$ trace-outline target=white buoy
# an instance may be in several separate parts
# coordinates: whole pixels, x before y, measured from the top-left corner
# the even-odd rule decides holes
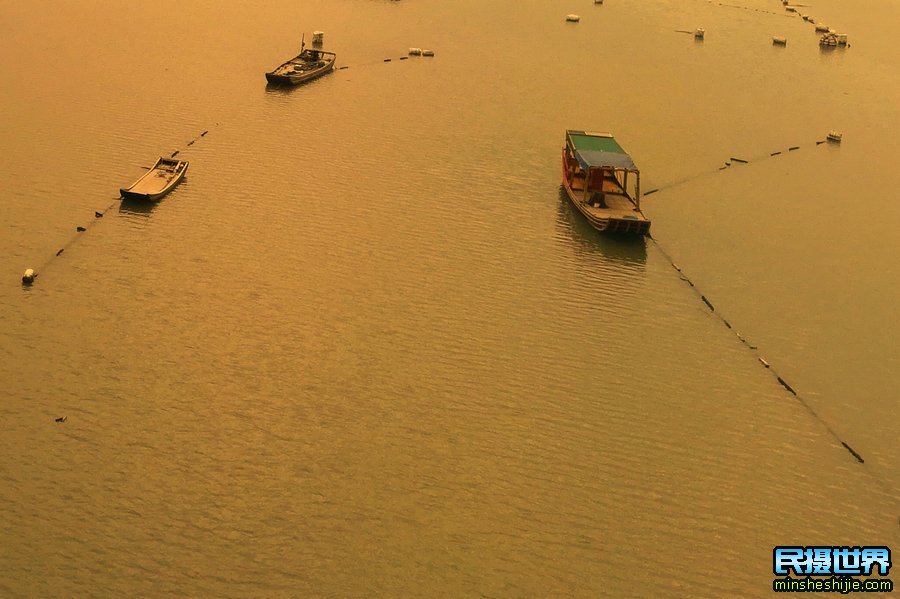
[[[785,37],[779,36],[773,36],[773,44],[778,45],[786,45],[787,41]]]
[[[697,28],[694,33],[694,37],[697,39],[704,39],[705,34],[705,30],[702,28]]]
[[[422,56],[425,57],[434,57],[435,54],[434,51],[430,50],[423,50],[422,52]]]
[[[580,16],[576,14],[568,14],[566,17],[566,21],[569,22],[579,22],[580,20]]]
[[[840,45],[847,45],[848,43],[848,38],[847,34],[836,34],[837,42]]]
[[[410,46],[408,54],[412,56],[418,56],[422,55],[422,52],[421,48],[411,47]]]
[[[313,38],[312,43],[317,45],[321,45],[323,43],[324,37],[324,32],[322,31],[314,31],[313,34]]]
[[[830,142],[839,143],[842,141],[842,133],[834,130],[833,130],[828,133],[827,138]]]
[[[30,269],[26,269],[22,277],[22,283],[25,285],[31,285],[33,282],[36,275],[33,269],[29,268]]]
[[[815,31],[818,32],[828,32],[829,29],[828,26],[822,23],[816,23],[815,27]]]
[[[788,12],[796,13],[796,8],[792,6],[786,6],[785,9]]]

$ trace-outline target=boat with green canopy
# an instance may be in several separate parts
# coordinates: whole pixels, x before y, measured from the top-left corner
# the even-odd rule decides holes
[[[562,152],[562,183],[571,201],[596,230],[606,232],[639,235],[648,235],[651,221],[644,216],[640,208],[640,173],[632,159],[611,134],[567,129],[565,146]]]

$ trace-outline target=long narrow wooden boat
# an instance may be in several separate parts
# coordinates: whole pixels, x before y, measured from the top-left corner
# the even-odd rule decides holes
[[[562,151],[562,183],[570,200],[597,231],[638,235],[648,235],[651,221],[644,216],[640,208],[640,173],[631,158],[609,133],[597,133],[574,130],[566,130],[566,145]]]
[[[185,176],[189,162],[160,157],[151,169],[129,187],[120,189],[120,193],[123,199],[133,199],[149,201],[157,201],[171,191]]]
[[[269,83],[275,85],[295,85],[315,79],[334,70],[336,57],[335,53],[317,49],[302,49],[301,53],[295,57],[282,64],[272,71],[266,73],[266,78]]]

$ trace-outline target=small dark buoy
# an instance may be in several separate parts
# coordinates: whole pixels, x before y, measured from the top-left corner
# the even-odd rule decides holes
[[[731,156],[731,161],[739,163],[743,163],[745,164],[749,161],[740,158],[732,157]]]
[[[180,151],[179,150],[175,150],[177,151],[172,152],[170,156],[172,158],[173,158],[178,155]]]
[[[67,420],[67,416],[62,416],[64,417],[59,417],[55,419],[55,422],[60,423],[62,423],[66,421]]]
[[[349,66],[342,66],[337,70],[343,70],[349,68]]]
[[[203,131],[200,135],[202,137],[206,135],[207,133],[208,135],[208,130]]]
[[[777,379],[780,384],[788,391],[795,396],[797,396],[796,392],[782,377],[778,376]]]
[[[95,218],[101,218],[104,216],[103,213],[99,212],[100,211],[95,211]]]
[[[384,58],[384,62],[391,62],[391,59],[389,58],[385,59]]]
[[[406,60],[410,57],[406,56],[402,56],[404,57],[400,57],[399,60]]]
[[[57,251],[56,256],[57,256],[61,255],[64,251],[64,248],[62,248]]]
[[[799,146],[793,146],[788,148],[789,151],[793,151],[799,149]]]
[[[782,152],[778,151],[770,154],[770,156],[774,156],[782,154],[780,153]]]
[[[715,311],[714,307],[711,303],[705,296],[706,295],[701,295],[701,298],[704,303],[708,306],[711,311]]]
[[[860,454],[859,454],[849,446],[846,442],[842,441],[841,442],[841,443],[845,449],[846,449],[857,459],[859,463],[865,463],[864,460]]]
[[[195,140],[192,140],[186,143],[187,146],[192,146],[194,144]]]
[[[77,226],[76,229],[77,232],[82,232],[86,231],[86,228],[81,226]]]

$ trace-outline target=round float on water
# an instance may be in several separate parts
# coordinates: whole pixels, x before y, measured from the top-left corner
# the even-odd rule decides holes
[[[566,17],[566,21],[569,22],[579,22],[580,20],[580,16],[575,14],[568,14]]]
[[[422,52],[421,48],[420,48],[413,47],[409,48],[408,54],[414,56],[419,56],[423,53]]]
[[[779,36],[773,36],[773,44],[778,45],[782,45],[782,46],[786,45],[787,41],[785,37]]]
[[[423,50],[422,52],[422,56],[427,57],[432,57],[435,55],[433,50]]]
[[[22,277],[22,281],[23,285],[31,285],[36,277],[35,273],[33,269],[29,268],[30,269],[26,269]]]

